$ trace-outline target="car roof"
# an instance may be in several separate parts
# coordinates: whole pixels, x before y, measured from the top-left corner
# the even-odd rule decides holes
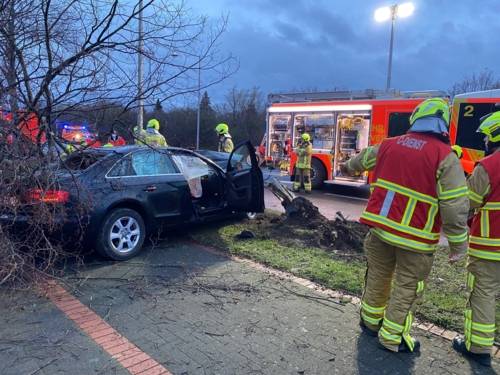
[[[137,145],[126,145],[128,146],[108,147],[92,148],[88,148],[83,152],[87,153],[110,154],[119,154],[124,155],[135,151],[149,149],[149,147]],[[175,147],[155,147],[154,150],[179,151],[193,153],[193,151],[188,149],[181,148]]]
[[[89,155],[96,155],[113,157],[112,155],[119,157],[123,156],[136,151],[149,149],[149,147],[138,145],[128,145],[126,146],[111,147],[89,148],[85,149],[82,153]],[[165,151],[174,151],[187,153],[196,155],[209,162],[219,168],[223,170],[223,168],[216,162],[225,161],[228,159],[222,158],[218,158],[213,155],[207,155],[202,152],[198,153],[199,150],[196,151],[188,149],[176,147],[155,147],[154,150]],[[219,155],[223,153],[217,152],[213,152]]]

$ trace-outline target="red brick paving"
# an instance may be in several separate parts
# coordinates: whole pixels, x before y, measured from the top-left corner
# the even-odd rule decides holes
[[[73,296],[55,281],[51,280],[46,283],[44,291],[49,299],[63,312],[84,332],[125,368],[128,371],[132,374],[149,375],[172,375],[168,370],[120,334],[99,316]]]

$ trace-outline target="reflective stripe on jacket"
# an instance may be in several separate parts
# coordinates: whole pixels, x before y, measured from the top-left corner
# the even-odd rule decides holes
[[[299,144],[296,151],[298,156],[297,162],[296,164],[296,168],[303,169],[310,169],[311,167],[312,146],[310,142],[304,142],[300,144]]]
[[[218,149],[219,152],[223,152],[230,153],[233,151],[234,147],[231,136],[228,134],[223,136],[222,140],[221,139],[219,140]]]
[[[153,129],[149,128],[150,129],[147,129],[144,135],[144,143],[152,147],[167,147],[167,143],[163,135],[161,134],[157,131]]]
[[[482,192],[475,192],[472,185],[469,194],[472,205],[476,203],[481,205],[474,216],[471,228],[471,234],[468,254],[479,258],[491,260],[500,261],[500,163],[500,150],[491,155],[481,160],[479,163],[484,170],[489,181],[489,187]]]
[[[451,147],[433,136],[420,133],[411,133],[401,136],[384,140],[378,149],[371,194],[366,210],[362,215],[360,221],[374,228],[374,232],[381,240],[416,251],[429,253],[434,252],[439,241],[442,223],[440,213],[441,202],[467,196],[467,188],[462,174],[461,179],[457,183],[458,187],[448,190],[443,189],[438,180],[438,171],[442,163],[452,152]],[[447,235],[449,242],[460,244],[467,242],[467,233],[464,228],[458,235]],[[457,223],[463,219],[456,217]],[[372,164],[367,160],[365,164]]]

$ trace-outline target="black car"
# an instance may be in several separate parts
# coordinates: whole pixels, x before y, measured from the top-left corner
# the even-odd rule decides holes
[[[98,252],[104,256],[117,260],[129,259],[140,251],[147,234],[163,225],[167,226],[206,221],[237,212],[262,212],[264,208],[263,179],[252,144],[247,142],[238,145],[232,153],[224,156],[227,162],[224,168],[209,158],[196,152],[178,148],[161,148],[157,149],[135,146],[93,149],[73,154],[64,162],[64,166],[57,174],[57,190],[32,193],[30,198],[52,204],[64,205],[67,209],[63,217],[57,219],[63,222],[64,233],[76,233],[84,222],[83,237],[86,243],[95,247]],[[28,223],[28,214],[22,215],[18,214],[14,217],[17,224]],[[12,224],[13,218],[3,213],[0,217],[0,223]],[[85,208],[82,215],[81,207]]]

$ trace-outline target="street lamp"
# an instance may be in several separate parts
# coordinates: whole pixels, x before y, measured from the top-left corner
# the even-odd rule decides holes
[[[201,108],[201,59],[201,55],[198,59],[198,78],[197,99],[197,119],[196,140],[196,150],[200,149],[199,148],[200,136],[200,122],[201,112],[200,114]]]
[[[391,6],[382,7],[377,9],[374,14],[374,17],[377,22],[383,22],[391,20],[391,32],[389,53],[389,57],[387,79],[386,90],[388,91],[391,85],[392,63],[393,48],[394,36],[394,32],[395,22],[397,18],[404,18],[408,17],[412,15],[415,9],[414,3],[409,2],[407,3],[399,4],[395,4]]]
[[[143,129],[144,109],[143,86],[143,56],[144,44],[143,21],[143,0],[140,0],[139,2],[138,31],[138,53],[137,80],[138,90],[137,94],[138,102],[137,126],[139,129]]]

